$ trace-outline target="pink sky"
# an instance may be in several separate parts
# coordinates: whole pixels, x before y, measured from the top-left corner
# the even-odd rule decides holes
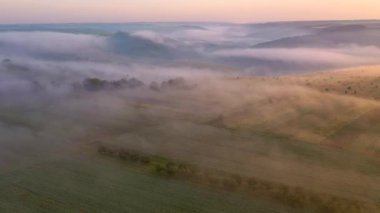
[[[0,0],[0,23],[43,23],[66,22],[120,22],[143,21],[213,21],[246,22],[280,21],[293,20],[329,20],[333,19],[337,20],[348,19],[380,19],[380,0],[223,0],[121,0],[9,0]]]

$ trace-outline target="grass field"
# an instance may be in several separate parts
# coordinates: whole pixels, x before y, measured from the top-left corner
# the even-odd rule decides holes
[[[3,108],[0,115],[2,140],[0,154],[0,212],[298,212],[349,212],[339,200],[348,200],[361,205],[359,209],[353,208],[351,212],[378,212],[380,208],[380,109],[376,94],[371,88],[379,68],[371,66],[366,72],[336,71],[303,76],[207,79],[197,82],[196,88],[156,91],[139,91],[142,95],[137,96],[132,92],[116,91],[114,97],[91,94],[86,98],[75,96],[42,112],[12,108]],[[178,179],[152,174],[140,166],[101,155],[98,151],[99,145],[117,150],[134,150],[148,156],[160,156],[189,164],[205,172],[188,179]],[[233,191],[197,180],[206,174],[220,180],[227,174],[240,177],[243,183]],[[254,193],[247,193],[249,179],[264,186]],[[312,199],[318,199],[326,207],[336,205],[340,207],[327,209],[313,207]],[[302,200],[303,205],[289,205],[282,197],[296,196],[285,200]],[[346,93],[344,89],[348,85],[357,89],[356,93]],[[78,106],[85,105],[89,99],[92,107],[78,110]]]
[[[1,174],[0,179],[1,184],[0,207],[0,212],[253,212],[291,212],[290,209],[264,202],[245,198],[236,194],[215,192],[180,182],[152,176],[144,174],[113,161],[96,158],[78,158],[74,156],[74,160],[66,158],[54,159],[40,163],[38,162]]]

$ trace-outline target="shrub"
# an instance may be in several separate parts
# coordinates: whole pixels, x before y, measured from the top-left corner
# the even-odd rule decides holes
[[[228,178],[224,179],[223,178],[222,182],[224,189],[226,189],[232,191],[237,190],[235,189],[239,186],[238,185],[235,181],[235,180]]]
[[[235,174],[231,174],[213,170],[201,170],[190,164],[180,162],[170,159],[157,156],[152,156],[133,151],[125,150],[115,150],[101,145],[98,149],[98,153],[119,158],[119,159],[133,163],[139,163],[149,168],[151,172],[155,175],[171,178],[189,179],[190,181],[207,185],[214,188],[230,191],[242,190],[254,196],[259,196],[294,208],[312,210],[316,212],[330,213],[341,212],[359,212],[365,208],[364,204],[360,202],[334,196],[325,194],[321,194],[306,190],[302,188],[289,186],[279,183],[261,180],[253,177],[242,177]]]

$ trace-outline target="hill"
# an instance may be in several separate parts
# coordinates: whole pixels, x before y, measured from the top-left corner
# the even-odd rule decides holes
[[[95,80],[96,84],[105,85],[94,90],[82,89],[78,86],[59,101],[46,97],[29,105],[12,106],[2,105],[0,117],[0,132],[2,136],[1,163],[3,167],[0,179],[4,190],[0,195],[0,209],[7,211],[32,212],[30,211],[81,212],[127,211],[156,212],[224,212],[377,212],[380,207],[380,183],[379,104],[374,98],[370,82],[376,82],[378,67],[363,68],[357,69],[304,75],[277,77],[227,77],[213,76],[197,79],[173,79],[152,85],[141,84],[137,87],[127,87],[129,80],[119,81]],[[356,94],[344,92],[340,82],[353,86],[362,85]],[[44,92],[38,91],[39,97]]]

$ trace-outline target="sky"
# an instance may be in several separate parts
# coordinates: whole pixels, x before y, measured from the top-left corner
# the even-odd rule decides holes
[[[223,0],[121,0],[8,0],[0,0],[0,23],[4,24],[25,23],[73,23],[96,22],[133,22],[140,21],[145,22],[156,21],[206,21],[229,22],[257,22],[278,21],[301,20],[331,20],[380,19],[380,0]]]

